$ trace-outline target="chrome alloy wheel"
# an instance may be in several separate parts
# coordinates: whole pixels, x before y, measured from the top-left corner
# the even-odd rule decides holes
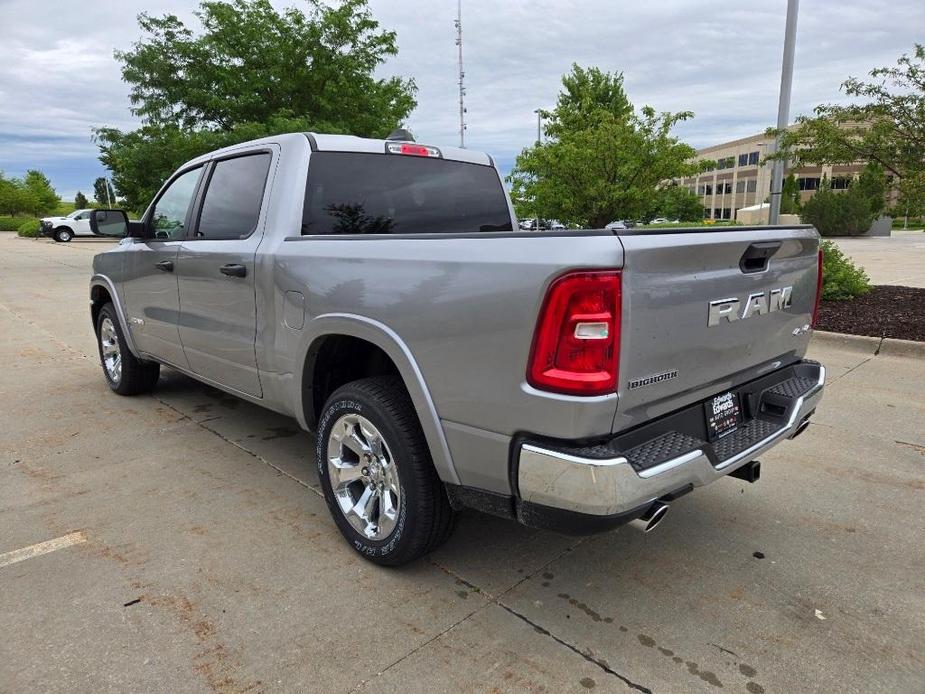
[[[327,446],[327,467],[332,489],[339,508],[353,528],[370,540],[385,540],[394,530],[401,509],[402,495],[397,468],[388,446],[380,433],[370,421],[361,415],[350,413],[342,416],[336,421],[329,434]]]
[[[113,383],[117,384],[121,381],[122,367],[122,363],[121,352],[118,337],[113,322],[109,317],[105,317],[101,323],[99,337],[104,368]]]

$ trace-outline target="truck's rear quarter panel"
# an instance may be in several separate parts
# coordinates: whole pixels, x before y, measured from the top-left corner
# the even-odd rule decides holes
[[[532,234],[473,238],[305,237],[284,242],[279,251],[286,274],[285,286],[307,286],[307,319],[334,313],[355,314],[381,322],[399,336],[415,357],[443,425],[462,484],[506,493],[510,491],[506,466],[510,436],[518,431],[540,431],[549,436],[574,439],[610,432],[617,395],[583,398],[537,392],[526,384],[525,373],[540,304],[549,281],[571,268],[619,268],[624,256],[619,242],[612,234],[565,234],[559,236]]]

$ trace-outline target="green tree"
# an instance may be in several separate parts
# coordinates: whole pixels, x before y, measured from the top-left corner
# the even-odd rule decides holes
[[[117,199],[113,187],[105,177],[97,177],[93,183],[94,193],[94,199],[99,205],[106,206],[110,204],[115,204]]]
[[[59,198],[48,178],[41,172],[37,170],[31,169],[26,172],[23,182],[24,187],[31,193],[31,206],[22,208],[38,215],[52,211],[60,204]]]
[[[925,45],[915,44],[912,54],[903,54],[893,66],[875,68],[869,72],[869,80],[850,77],[841,85],[842,92],[853,99],[848,104],[824,104],[816,107],[813,115],[800,117],[794,129],[780,133],[782,146],[775,157],[795,161],[797,165],[814,164],[850,164],[861,160],[878,164],[884,172],[898,177],[901,198],[913,207],[925,207]]]
[[[658,202],[656,209],[656,215],[665,217],[670,220],[678,220],[682,222],[700,221],[703,217],[703,206],[701,198],[684,186],[672,185],[659,190],[656,197]]]
[[[858,190],[861,195],[867,200],[874,217],[879,217],[886,206],[887,183],[885,173],[880,165],[874,162],[869,162],[861,172],[857,181],[853,183],[852,187]]]
[[[13,179],[8,179],[0,171],[0,213],[4,214],[13,215],[19,210],[16,209],[17,201],[17,182]]]
[[[22,213],[37,215],[52,209],[58,205],[58,199],[53,190],[49,193],[50,185],[45,177],[39,172],[31,170],[27,174],[26,181],[18,178],[6,178],[0,172],[0,213],[12,216]]]
[[[798,182],[794,174],[790,174],[784,181],[782,187],[781,207],[780,212],[783,214],[799,214],[801,210],[800,194]]]
[[[145,36],[128,51],[115,53],[123,65],[123,78],[131,87],[132,112],[142,118],[142,127],[130,133],[102,126],[94,131],[102,162],[113,171],[114,186],[134,210],[143,207],[168,175],[182,162],[215,148],[283,131],[315,131],[383,137],[405,120],[416,105],[414,80],[376,76],[387,57],[397,54],[396,33],[382,30],[368,9],[367,0],[341,0],[336,3],[306,0],[307,11],[291,8],[277,12],[268,0],[203,0],[196,15],[202,28],[196,32],[174,15],[139,15],[139,23]]]
[[[80,191],[78,191],[75,196],[74,204],[76,209],[84,209],[89,206],[89,202],[85,195]]]
[[[863,191],[857,186],[852,186],[842,192],[833,191],[828,180],[824,177],[819,189],[803,206],[802,218],[804,222],[814,225],[822,236],[843,236],[863,234],[869,229],[875,217],[869,200]]]
[[[546,114],[545,141],[521,152],[509,177],[515,199],[529,202],[517,213],[522,217],[538,215],[572,224],[600,227],[615,219],[633,219],[645,216],[652,210],[661,182],[696,172],[697,166],[690,162],[696,151],[670,134],[675,124],[693,117],[690,112],[658,113],[648,105],[636,112],[623,90],[623,76],[619,73],[604,73],[595,68],[585,69],[574,64],[571,71],[562,78],[563,87],[554,109]]]

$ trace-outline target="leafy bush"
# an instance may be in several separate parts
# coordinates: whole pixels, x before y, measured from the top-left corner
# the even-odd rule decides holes
[[[842,192],[833,192],[828,180],[824,179],[817,193],[803,205],[802,221],[814,225],[822,236],[853,236],[863,234],[869,229],[875,218],[868,195],[858,186],[852,186]]]
[[[29,219],[22,224],[18,229],[17,232],[20,237],[36,237],[39,235],[40,223],[38,219]]]
[[[0,216],[0,231],[16,231],[26,222],[31,220],[31,217],[17,216],[12,217]]]
[[[834,242],[822,240],[821,245],[823,252],[823,275],[822,300],[826,301],[850,299],[866,294],[870,291],[870,281],[864,270],[853,263],[838,247]]]

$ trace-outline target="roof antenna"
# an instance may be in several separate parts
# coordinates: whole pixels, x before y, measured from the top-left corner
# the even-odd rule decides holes
[[[386,139],[389,141],[398,141],[415,142],[414,135],[410,129],[399,127],[391,132]]]

